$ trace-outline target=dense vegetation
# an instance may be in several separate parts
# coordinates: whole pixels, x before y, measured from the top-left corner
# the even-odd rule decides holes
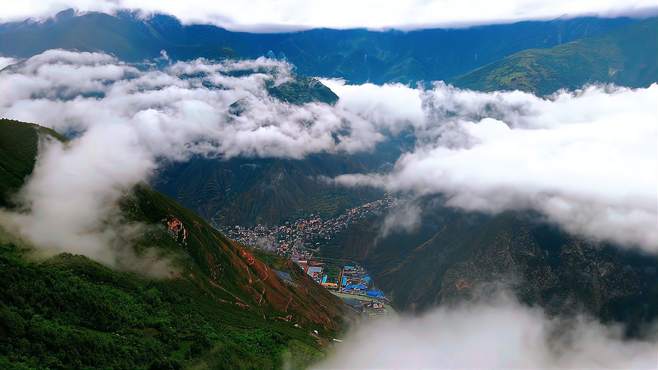
[[[221,304],[188,279],[160,280],[147,279],[135,274],[115,272],[84,257],[65,254],[40,262],[34,262],[25,257],[25,252],[10,242],[0,244],[0,351],[0,368],[38,368],[65,369],[79,368],[147,369],[173,369],[191,366],[202,368],[261,369],[276,368],[282,365],[284,353],[297,361],[312,360],[321,355],[317,346],[306,333],[286,323],[267,320],[232,305]]]
[[[135,247],[139,254],[153,248],[176,264],[173,277],[157,279],[110,269],[83,256],[62,254],[45,259],[35,257],[29,245],[0,229],[0,368],[43,368],[62,369],[95,367],[112,369],[167,368],[269,369],[287,365],[299,367],[321,356],[322,343],[339,328],[342,308],[338,300],[313,282],[293,264],[276,256],[258,255],[250,263],[249,256],[256,252],[230,242],[190,211],[145,186],[139,186],[120,204],[127,221],[151,225]],[[56,138],[51,131],[15,121],[0,120],[0,166],[2,170],[3,202],[11,207],[10,197],[32,170],[39,136]],[[179,219],[189,232],[186,243],[168,233],[162,221],[172,217]],[[295,282],[294,286],[281,282],[271,268],[289,272]],[[320,335],[311,335],[312,330],[317,330]]]
[[[562,88],[576,89],[590,83],[613,83],[624,86],[639,87],[646,86],[658,81],[658,19],[654,18],[622,28],[601,36],[585,38],[550,48],[525,50],[514,54],[457,78],[453,81],[457,86],[487,91],[516,89],[541,94],[548,94]]]
[[[335,216],[347,209],[381,197],[384,193],[380,190],[365,188],[356,189],[338,186],[322,180],[322,177],[332,177],[346,173],[381,171],[390,168],[402,151],[409,150],[414,141],[412,136],[403,133],[398,137],[379,144],[373,152],[348,155],[316,154],[300,160],[268,158],[236,158],[222,161],[202,158],[194,158],[187,162],[172,165],[160,173],[155,187],[206,218],[222,225],[254,225],[259,223],[272,225],[307,216],[312,213],[327,217]]]
[[[10,127],[12,129],[2,130],[0,137],[0,207],[7,207],[11,202],[11,195],[20,188],[23,183],[26,176],[30,174],[34,165],[38,149],[38,134],[40,132],[47,135],[43,137],[52,137],[61,138],[53,131],[39,126],[27,124],[22,124],[15,121],[7,120],[0,120],[3,128]]]

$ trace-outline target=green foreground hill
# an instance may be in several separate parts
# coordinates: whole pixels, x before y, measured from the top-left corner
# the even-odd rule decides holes
[[[62,254],[46,259],[34,258],[30,246],[0,228],[0,367],[22,369],[45,368],[54,369],[89,368],[122,369],[174,369],[178,368],[259,369],[279,368],[283,366],[301,367],[321,357],[323,347],[340,327],[344,308],[336,298],[312,281],[290,261],[251,250],[227,239],[195,214],[144,185],[140,185],[120,203],[126,221],[149,225],[135,247],[138,255],[153,251],[175,262],[172,277],[158,279],[111,269],[80,255]],[[37,126],[8,120],[0,120],[0,206],[16,207],[11,198],[33,170],[40,138],[61,139],[54,132]],[[167,222],[176,219],[185,229],[168,230]]]

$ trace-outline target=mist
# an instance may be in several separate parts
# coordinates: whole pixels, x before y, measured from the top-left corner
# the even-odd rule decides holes
[[[23,61],[15,61],[0,73],[0,114],[5,117],[40,124],[72,137],[70,141],[42,140],[33,174],[16,196],[17,210],[0,210],[0,223],[9,231],[29,242],[48,255],[64,252],[82,254],[113,267],[134,266],[130,245],[146,225],[131,224],[122,218],[118,203],[137,184],[149,181],[158,169],[169,163],[200,156],[225,160],[238,156],[300,159],[311,153],[350,153],[371,149],[385,137],[373,123],[347,110],[314,102],[297,107],[269,96],[268,86],[284,83],[293,78],[291,64],[269,59],[214,62],[202,59],[186,62],[171,63],[164,53],[160,60],[138,64],[126,64],[107,54],[58,50],[50,50]]]
[[[45,251],[80,253],[115,267],[123,257],[115,246],[130,244],[136,225],[125,225],[116,204],[138,183],[149,181],[161,166],[199,156],[224,160],[237,157],[302,159],[315,152],[339,155],[368,151],[405,130],[413,132],[416,141],[413,150],[401,156],[390,173],[346,174],[332,180],[347,186],[373,186],[417,198],[429,194],[441,194],[449,206],[471,211],[494,213],[510,210],[534,210],[573,234],[658,253],[658,201],[656,193],[658,159],[657,102],[658,85],[637,89],[593,85],[574,92],[563,91],[546,98],[516,91],[485,93],[463,90],[439,82],[427,88],[400,85],[351,85],[339,80],[321,80],[341,98],[335,106],[316,102],[295,106],[269,96],[268,88],[294,79],[294,65],[271,59],[212,61],[203,59],[172,63],[164,53],[159,60],[130,65],[104,53],[50,50],[26,60],[14,62],[0,73],[0,114],[5,117],[44,125],[74,138],[66,143],[43,143],[34,173],[17,197],[22,206],[19,212],[2,211],[1,223]],[[381,233],[415,230],[421,205],[411,205],[391,213]]]
[[[613,325],[604,325],[594,319],[583,316],[568,319],[548,316],[539,308],[533,308],[520,304],[509,293],[501,292],[490,297],[454,306],[444,306],[421,316],[402,316],[382,318],[370,321],[350,332],[342,343],[337,344],[327,358],[313,369],[532,369],[655,369],[658,364],[658,339],[656,329],[645,339],[630,340],[623,337],[621,328]]]

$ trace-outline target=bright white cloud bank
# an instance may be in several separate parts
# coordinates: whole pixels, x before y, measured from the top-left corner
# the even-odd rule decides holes
[[[560,93],[547,100],[519,92],[493,93],[479,93],[451,88],[441,84],[421,94],[413,110],[408,106],[397,112],[387,113],[385,108],[378,108],[360,98],[369,94],[370,86],[350,86],[334,83],[333,87],[341,97],[341,105],[350,110],[361,111],[372,109],[388,117],[400,116],[412,120],[422,110],[425,116],[416,126],[419,142],[415,150],[401,157],[390,174],[360,174],[339,176],[336,181],[349,185],[373,185],[392,191],[410,191],[417,194],[445,194],[449,205],[460,208],[494,213],[506,210],[536,210],[569,231],[595,239],[638,246],[652,252],[658,252],[658,110],[658,84],[644,89],[590,87],[577,93]],[[378,96],[381,104],[392,107],[394,101],[402,101],[414,91],[398,85],[396,96]]]
[[[4,2],[0,19],[10,20],[49,16],[61,10],[72,7],[85,11],[113,12],[119,9],[129,9],[173,14],[185,22],[211,23],[232,29],[259,31],[324,27],[337,28],[367,27],[376,29],[393,27],[406,29],[433,26],[458,26],[532,19],[545,19],[563,16],[593,15],[610,16],[645,13],[647,9],[656,8],[657,4],[652,0],[590,0],[568,1],[509,0],[503,1],[471,0],[417,0],[395,1],[363,0],[358,1],[340,0],[329,1],[323,0],[308,1],[296,0],[273,1],[267,0],[250,0],[247,12],[244,2],[232,0],[208,1],[203,0],[177,1],[145,0],[10,0]]]
[[[31,212],[5,215],[3,219],[36,244],[56,252],[67,251],[84,254],[113,265],[122,257],[112,251],[112,245],[124,245],[129,231],[116,225],[116,203],[136,182],[147,181],[162,161],[181,161],[193,155],[228,158],[237,156],[299,158],[318,152],[341,154],[372,150],[377,143],[404,130],[412,130],[417,138],[415,149],[400,158],[389,174],[346,174],[334,180],[345,185],[370,185],[401,192],[445,195],[450,206],[476,211],[535,210],[574,234],[658,252],[658,172],[658,84],[641,90],[594,86],[576,93],[562,93],[546,99],[519,92],[480,93],[456,89],[439,83],[427,91],[400,85],[348,85],[336,80],[324,81],[341,97],[336,107],[314,102],[297,107],[269,97],[266,86],[291,79],[289,64],[267,59],[215,62],[199,60],[160,67],[127,65],[106,54],[51,50],[9,67],[0,74],[0,116],[42,124],[61,131],[79,133],[69,144],[44,144],[34,175],[19,196]]]
[[[383,137],[365,120],[351,113],[323,104],[307,104],[301,107],[286,104],[270,97],[265,85],[281,83],[290,78],[289,65],[266,59],[249,61],[214,63],[201,60],[174,64],[162,70],[149,68],[143,70],[122,63],[107,54],[51,50],[14,65],[0,74],[0,115],[28,122],[37,122],[64,132],[81,133],[67,145],[52,141],[43,145],[34,175],[18,196],[30,213],[4,213],[0,220],[36,245],[53,252],[67,251],[86,255],[111,265],[117,265],[126,254],[117,252],[118,246],[125,245],[133,230],[122,227],[116,208],[118,200],[134,185],[149,178],[160,162],[183,160],[193,155],[228,157],[239,156],[301,158],[311,152],[351,152],[370,148]]]
[[[419,317],[400,317],[375,320],[350,333],[343,343],[338,344],[327,360],[318,365],[315,369],[655,369],[658,365],[658,352],[656,338],[648,338],[643,341],[622,340],[620,328],[608,327],[582,317],[569,322],[547,317],[541,310],[528,308],[509,298],[499,297],[493,301],[439,309]]]
[[[0,70],[1,70],[10,65],[16,62],[15,61],[13,58],[4,57],[0,56]]]

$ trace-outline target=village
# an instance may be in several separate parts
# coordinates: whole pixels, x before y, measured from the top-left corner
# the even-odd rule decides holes
[[[324,220],[317,214],[291,222],[287,222],[282,225],[270,227],[259,225],[249,228],[240,225],[221,229],[228,237],[241,243],[273,252],[291,259],[295,263],[314,280],[340,298],[358,313],[368,317],[390,314],[394,312],[383,292],[375,287],[372,279],[364,267],[352,260],[336,259],[318,256],[321,243],[331,240],[336,234],[355,222],[392,207],[396,200],[387,194],[384,198],[349,209],[337,217]]]

